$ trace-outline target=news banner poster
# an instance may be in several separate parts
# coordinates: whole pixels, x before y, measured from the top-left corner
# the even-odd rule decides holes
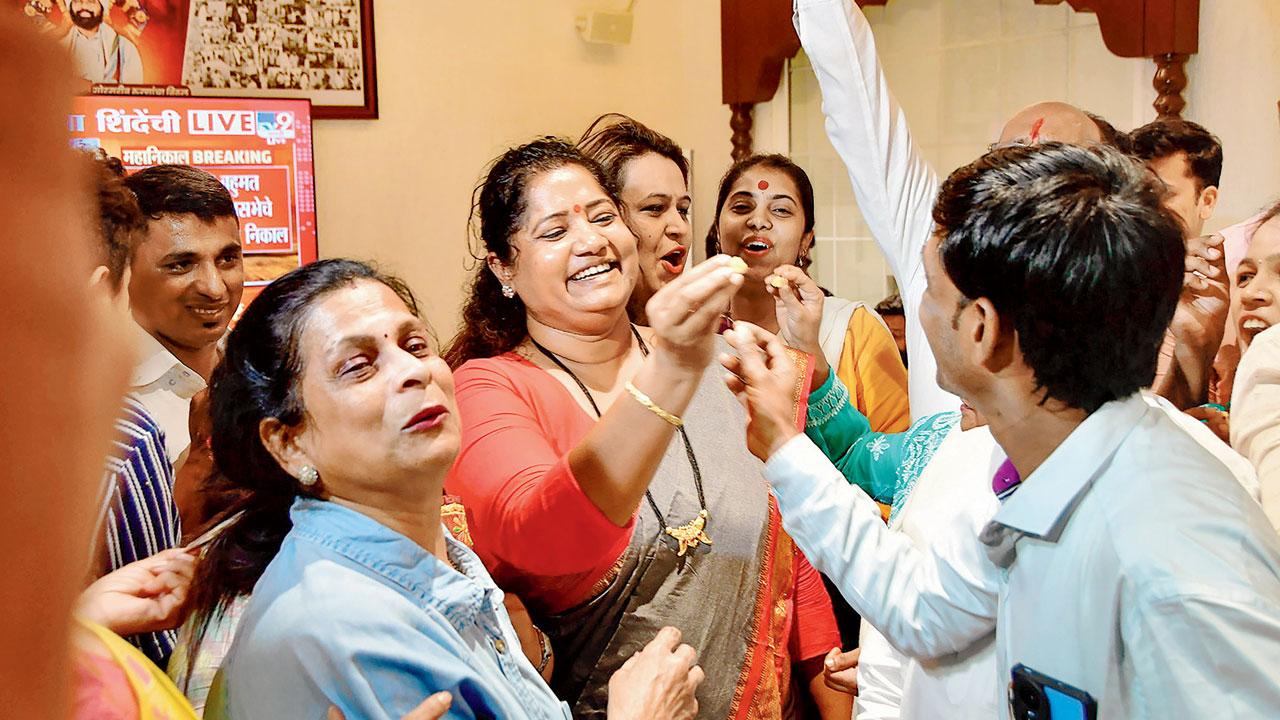
[[[75,98],[69,127],[73,145],[101,150],[121,160],[129,172],[158,164],[181,164],[197,166],[215,175],[230,192],[239,220],[245,272],[245,305],[270,281],[318,257],[309,101],[199,98],[169,99],[85,96]]]

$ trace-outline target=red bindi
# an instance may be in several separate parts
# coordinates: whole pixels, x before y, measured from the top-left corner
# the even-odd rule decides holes
[[[1042,117],[1036,120],[1031,129],[1030,134],[1030,141],[1034,143],[1039,141],[1040,133],[1045,121],[1046,120]]]
[[[756,186],[761,190],[767,190],[769,186],[768,181],[764,180],[760,180]]]
[[[574,213],[581,213],[583,208],[579,205],[574,204],[573,209]]]

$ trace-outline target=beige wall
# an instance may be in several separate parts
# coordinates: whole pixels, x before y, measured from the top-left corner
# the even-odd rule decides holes
[[[633,39],[627,47],[591,46],[579,39],[573,22],[580,10],[624,7],[620,0],[471,0],[459,3],[436,0],[376,0],[375,21],[380,117],[377,121],[317,121],[314,134],[320,256],[374,259],[412,284],[442,341],[452,335],[469,273],[466,229],[471,191],[486,163],[509,146],[547,133],[577,136],[594,117],[606,111],[626,112],[672,137],[693,155],[695,241],[705,233],[718,178],[729,162],[728,110],[720,102],[719,3],[712,0],[641,0],[636,6]]]
[[[886,6],[867,8],[886,74],[925,157],[943,175],[981,154],[1009,115],[1022,106],[1043,99],[1063,99],[1103,115],[1124,131],[1154,119],[1153,63],[1148,59],[1123,59],[1106,52],[1094,15],[1074,12],[1066,5],[1035,5],[1029,0],[892,0]],[[1187,118],[1201,122],[1223,139],[1225,159],[1222,202],[1210,230],[1241,221],[1280,192],[1280,129],[1275,102],[1280,98],[1280,3],[1275,0],[1206,0],[1201,3],[1201,52],[1190,61]],[[815,256],[815,275],[825,286],[844,297],[874,302],[889,290],[888,271],[858,212],[845,170],[825,137],[816,80],[803,55],[791,64],[789,94],[781,94],[771,105],[790,103],[789,150],[811,174],[818,195],[818,240]]]
[[[1224,146],[1224,166],[1219,209],[1209,229],[1215,229],[1249,218],[1270,200],[1280,197],[1280,116],[1277,112],[1277,102],[1280,98],[1280,3],[1275,0],[1202,0],[1201,5],[1200,52],[1189,61],[1186,117],[1201,123],[1220,137]]]

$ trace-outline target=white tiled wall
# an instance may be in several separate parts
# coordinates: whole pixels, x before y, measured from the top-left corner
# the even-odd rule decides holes
[[[1061,98],[1105,117],[1122,130],[1149,120],[1151,63],[1144,59],[1121,59],[1106,51],[1093,14],[1073,12],[1068,5],[1039,5],[1030,0],[892,0],[885,6],[864,9],[874,30],[881,60],[893,91],[907,115],[916,142],[935,169],[943,175],[981,155],[1013,112],[1036,101]],[[815,190],[817,240],[813,272],[822,285],[842,297],[875,303],[893,289],[892,278],[858,211],[844,167],[825,136],[818,83],[803,52],[789,66],[790,154],[810,174]]]

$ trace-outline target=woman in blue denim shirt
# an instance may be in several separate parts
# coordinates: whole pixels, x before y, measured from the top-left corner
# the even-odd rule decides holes
[[[196,613],[206,618],[239,596],[252,593],[222,672],[220,704],[232,718],[324,717],[331,704],[351,718],[399,718],[439,690],[453,695],[449,717],[568,718],[568,708],[555,697],[522,651],[499,591],[474,553],[444,531],[439,518],[443,480],[459,448],[459,430],[450,370],[431,348],[430,335],[406,286],[358,262],[328,259],[297,270],[275,281],[250,305],[229,337],[224,359],[211,381],[214,456],[221,470],[246,493],[236,509],[243,513],[214,541],[203,560],[195,586]],[[618,717],[694,716],[693,691],[702,676],[692,650],[665,631],[617,684]]]

